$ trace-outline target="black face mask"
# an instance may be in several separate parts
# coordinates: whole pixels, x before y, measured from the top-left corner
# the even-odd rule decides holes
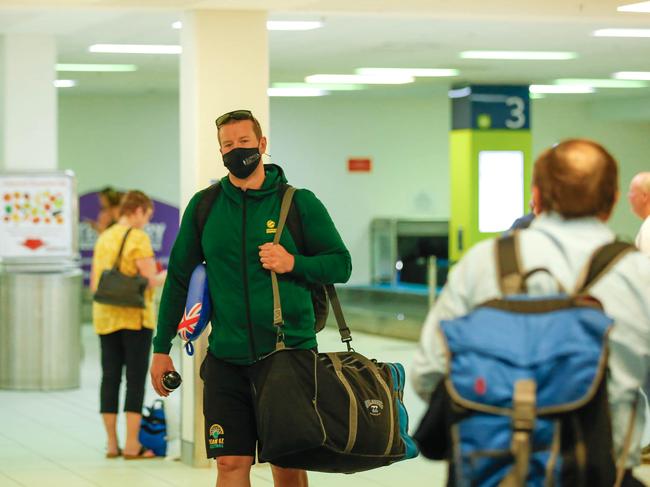
[[[244,179],[251,175],[258,166],[261,159],[261,155],[258,148],[236,148],[223,155],[222,157],[225,167],[236,177],[240,179]]]

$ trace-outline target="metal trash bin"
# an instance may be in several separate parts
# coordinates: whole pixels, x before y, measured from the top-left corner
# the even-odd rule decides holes
[[[0,388],[22,390],[54,390],[76,388],[80,386],[81,341],[81,305],[82,271],[73,265],[47,271],[40,267],[38,271],[30,271],[30,265],[5,266],[0,267]]]

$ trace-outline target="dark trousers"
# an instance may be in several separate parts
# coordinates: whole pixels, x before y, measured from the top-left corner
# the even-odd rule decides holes
[[[123,368],[126,367],[126,397],[124,411],[141,413],[144,396],[144,388],[148,369],[149,355],[152,339],[152,330],[144,328],[140,330],[122,330],[106,335],[100,335],[102,374],[100,393],[100,413],[118,413],[119,391]]]

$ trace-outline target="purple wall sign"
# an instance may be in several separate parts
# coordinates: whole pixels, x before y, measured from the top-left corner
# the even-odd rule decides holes
[[[166,269],[171,250],[179,229],[179,209],[175,207],[154,199],[154,213],[151,220],[144,230],[150,237],[156,260]],[[79,202],[79,245],[82,261],[82,267],[84,274],[84,283],[88,286],[93,250],[98,235],[87,220],[96,220],[100,207],[98,196],[98,192],[91,192],[80,195]]]

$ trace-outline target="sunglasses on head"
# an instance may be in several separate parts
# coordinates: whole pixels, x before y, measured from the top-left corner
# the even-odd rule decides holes
[[[228,112],[218,117],[215,122],[218,129],[225,124],[233,120],[253,120],[254,118],[252,112],[248,110],[237,110]]]

